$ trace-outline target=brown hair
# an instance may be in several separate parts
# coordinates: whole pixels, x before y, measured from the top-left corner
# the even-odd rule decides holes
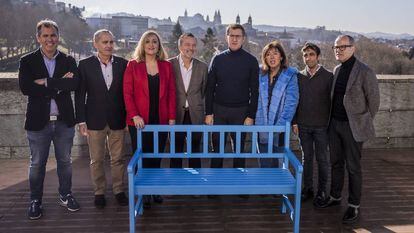
[[[301,51],[304,52],[308,49],[310,49],[316,52],[316,55],[319,56],[321,51],[320,50],[320,49],[316,44],[308,42],[306,42],[302,48]]]
[[[239,24],[229,24],[227,28],[226,29],[226,35],[229,35],[230,31],[230,29],[233,30],[240,29],[242,32],[243,38],[245,35],[245,30],[243,26]]]
[[[147,31],[141,36],[133,55],[134,60],[135,58],[138,62],[145,61],[145,50],[144,45],[145,47],[145,41],[148,37],[153,35],[156,36],[157,39],[159,43],[159,50],[157,51],[156,58],[158,60],[165,60],[169,57],[168,56],[164,49],[159,35],[155,31],[151,30]]]
[[[269,67],[265,59],[267,53],[272,49],[276,49],[280,54],[282,58],[281,61],[280,69],[284,69],[288,67],[288,62],[286,54],[282,45],[279,41],[273,41],[269,43],[263,48],[261,56],[262,68],[262,73],[264,74],[268,72],[269,71]]]
[[[44,19],[40,21],[37,24],[36,28],[37,32],[37,36],[39,36],[41,35],[41,31],[42,27],[50,28],[53,27],[56,31],[56,33],[59,37],[59,29],[57,23],[49,19]]]

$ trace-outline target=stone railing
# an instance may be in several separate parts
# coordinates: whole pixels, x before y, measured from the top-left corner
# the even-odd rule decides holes
[[[414,75],[405,76],[383,75],[378,75],[381,97],[381,101],[380,110],[375,119],[375,125],[377,137],[364,144],[364,148],[414,148]],[[17,73],[0,73],[0,158],[26,158],[30,154],[25,131],[23,127],[24,123],[27,97],[22,95],[18,86]],[[85,138],[76,133],[72,153],[75,156],[83,155],[88,156],[88,152]],[[130,146],[127,146],[125,153],[130,153]],[[126,132],[127,143],[129,144],[129,136]],[[297,148],[297,143],[293,143],[293,148]],[[53,146],[50,153],[53,154]]]

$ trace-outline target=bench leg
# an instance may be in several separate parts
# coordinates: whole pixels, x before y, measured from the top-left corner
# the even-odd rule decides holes
[[[282,201],[281,209],[281,213],[284,214],[285,214],[287,210],[286,203],[288,200],[287,196],[283,195],[282,196],[281,203]]]
[[[137,213],[138,211],[138,215],[143,215],[143,195],[139,195],[137,199],[138,206]]]
[[[294,233],[299,233],[300,225],[300,216],[301,202],[301,198],[300,193],[295,195],[295,199],[294,214]]]
[[[130,233],[135,233],[135,207],[134,196],[129,196],[129,219]]]

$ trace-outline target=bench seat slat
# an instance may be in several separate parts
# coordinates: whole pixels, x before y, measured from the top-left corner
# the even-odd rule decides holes
[[[214,169],[170,169],[142,169],[135,178],[135,189],[138,194],[181,195],[214,194],[220,195],[233,194],[293,194],[295,191],[295,180],[288,170],[284,169],[271,168],[267,169],[260,168],[234,169],[236,168]]]

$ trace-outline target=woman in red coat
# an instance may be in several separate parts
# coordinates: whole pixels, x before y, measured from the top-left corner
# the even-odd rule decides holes
[[[147,31],[142,35],[134,53],[134,59],[129,61],[124,74],[124,84],[123,82],[124,97],[127,113],[127,122],[129,129],[133,151],[136,151],[137,143],[137,128],[142,128],[147,124],[175,124],[176,107],[175,86],[175,79],[171,64],[165,60],[168,57],[163,48],[159,35],[153,31]],[[143,152],[148,153],[153,152],[153,133],[144,133],[142,138]],[[161,159],[143,159],[143,167],[148,168],[159,168],[161,163]],[[164,151],[167,135],[166,133],[159,133],[159,152]],[[144,207],[150,208],[150,196],[144,198]],[[161,196],[153,196],[154,201],[159,203],[163,202]]]

